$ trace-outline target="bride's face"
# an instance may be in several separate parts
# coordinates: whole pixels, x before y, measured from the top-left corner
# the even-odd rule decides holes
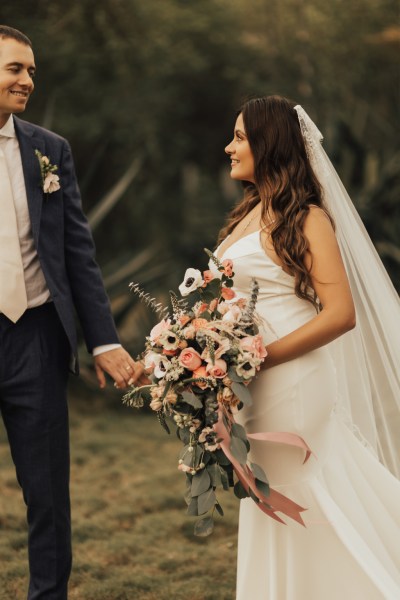
[[[239,114],[235,124],[234,133],[234,138],[227,147],[226,145],[225,152],[229,155],[231,162],[231,179],[248,181],[254,183],[254,160],[245,131],[242,114]]]

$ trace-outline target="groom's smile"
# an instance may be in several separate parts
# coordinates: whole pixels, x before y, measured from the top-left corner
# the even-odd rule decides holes
[[[15,40],[7,38],[2,40],[0,37],[0,127],[6,122],[10,114],[23,112],[30,96],[34,88],[33,78],[35,73],[35,65],[33,52],[30,47]]]

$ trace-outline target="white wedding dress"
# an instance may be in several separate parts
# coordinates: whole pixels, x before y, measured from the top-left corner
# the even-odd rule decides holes
[[[293,432],[301,436],[314,453],[304,465],[304,451],[281,444],[251,440],[251,460],[264,468],[271,486],[308,510],[302,513],[306,528],[284,516],[287,525],[280,524],[264,514],[251,499],[241,500],[239,527],[237,600],[400,600],[400,483],[377,459],[372,451],[346,423],[340,410],[338,376],[334,365],[334,342],[303,356],[262,372],[251,385],[253,405],[241,410],[237,417],[249,433],[268,432]],[[257,279],[260,289],[256,311],[265,320],[261,331],[266,344],[291,332],[315,316],[314,306],[294,295],[294,278],[283,271],[265,252],[261,245],[259,232],[254,232],[232,244],[218,257],[233,259],[235,290],[238,296],[248,296],[252,276]]]

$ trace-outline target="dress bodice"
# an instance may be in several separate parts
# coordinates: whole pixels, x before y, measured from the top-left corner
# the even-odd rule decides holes
[[[259,292],[256,311],[263,319],[264,325],[262,332],[265,342],[268,343],[289,333],[311,319],[316,315],[315,309],[311,303],[296,296],[294,289],[294,277],[287,273],[267,255],[261,243],[260,231],[256,231],[241,238],[232,244],[220,255],[218,247],[215,253],[221,261],[228,258],[233,261],[234,279],[234,289],[238,297],[248,297],[252,278],[256,279],[259,285]]]

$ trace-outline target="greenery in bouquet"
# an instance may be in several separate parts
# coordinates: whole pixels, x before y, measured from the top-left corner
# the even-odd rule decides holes
[[[253,279],[249,299],[237,298],[233,288],[233,264],[231,260],[220,261],[207,249],[211,270],[201,271],[191,268],[187,269],[180,288],[181,300],[171,291],[171,309],[150,332],[143,355],[144,364],[150,379],[149,385],[133,387],[122,400],[131,407],[141,408],[146,401],[156,413],[161,424],[169,434],[171,424],[175,425],[177,435],[184,445],[179,457],[178,469],[186,475],[186,499],[188,515],[203,517],[195,523],[195,535],[206,536],[212,532],[214,525],[213,516],[216,510],[222,517],[223,511],[215,491],[220,487],[228,491],[231,486],[239,498],[250,496],[259,504],[260,500],[235,474],[232,458],[249,471],[256,486],[266,497],[269,493],[268,480],[259,465],[247,464],[250,445],[244,428],[235,421],[234,416],[242,407],[251,403],[251,397],[247,386],[256,375],[266,355],[266,350],[259,332],[255,312],[259,285]],[[137,285],[131,284],[132,289],[146,300],[158,313],[162,313],[162,307],[143,293]]]

